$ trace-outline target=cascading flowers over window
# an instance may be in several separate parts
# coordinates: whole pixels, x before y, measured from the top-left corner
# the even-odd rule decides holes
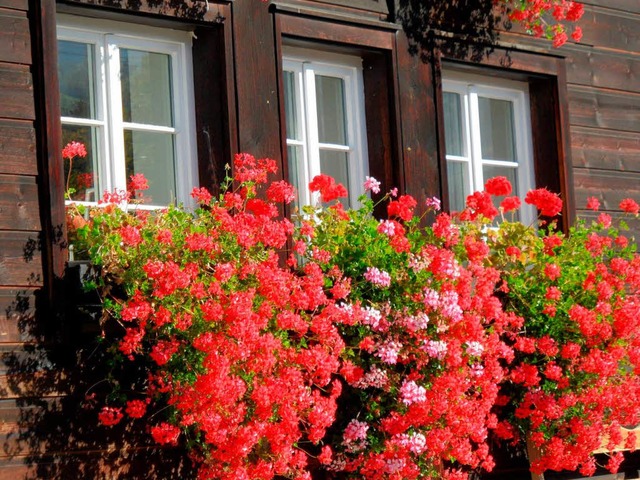
[[[494,468],[489,438],[511,443],[528,437],[542,455],[532,466],[533,471],[568,469],[594,473],[593,450],[620,446],[619,427],[640,423],[640,406],[632,401],[640,395],[640,331],[637,314],[640,262],[633,244],[605,213],[590,223],[580,222],[566,235],[555,230],[553,221],[540,229],[509,220],[521,204],[504,176],[489,180],[484,191],[469,196],[465,210],[454,214],[442,213],[437,198],[426,201],[435,219],[428,227],[416,214],[417,200],[393,190],[385,194],[376,180],[367,177],[361,208],[346,211],[338,200],[348,192],[328,176],[317,176],[310,185],[321,203],[306,207],[295,223],[279,215],[279,207],[297,198],[287,182],[267,180],[275,171],[275,161],[237,155],[233,173],[216,197],[201,187],[192,192],[200,206],[194,213],[177,206],[153,212],[121,207],[147,185],[134,177],[133,193],[121,192],[99,207],[68,206],[77,250],[86,249],[95,269],[97,286],[104,294],[104,337],[114,364],[138,364],[134,379],[109,378],[113,388],[97,418],[106,427],[124,422],[145,422],[156,443],[186,445],[203,479],[311,479],[311,472],[321,469],[353,479],[465,479],[474,470]],[[559,196],[540,188],[523,198],[547,217],[557,216],[563,207]],[[372,196],[387,210],[386,218],[375,219]],[[636,217],[640,207],[628,198],[620,207]],[[613,453],[607,467],[616,472],[623,457]],[[588,207],[598,210],[598,200],[591,199]]]

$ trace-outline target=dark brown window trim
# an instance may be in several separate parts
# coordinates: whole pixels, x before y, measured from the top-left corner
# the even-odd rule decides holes
[[[199,177],[199,184],[215,191],[225,175],[224,167],[232,156],[237,144],[235,122],[235,108],[234,69],[232,47],[231,8],[228,2],[220,3],[210,2],[209,13],[213,22],[198,21],[184,16],[168,16],[168,10],[159,16],[146,1],[142,2],[140,9],[145,15],[130,10],[107,8],[100,5],[106,0],[58,0],[57,11],[77,15],[109,19],[115,21],[130,22],[135,21],[162,28],[186,29],[194,32],[192,53],[193,57],[194,102],[196,121],[197,156]],[[55,94],[53,90],[49,95],[59,101],[57,87],[57,57],[53,66],[55,73],[51,72],[48,78],[56,78]],[[55,109],[57,117],[57,129],[60,130],[59,105]],[[53,23],[53,45],[57,45],[55,29],[55,17]],[[64,201],[60,199],[61,207],[64,211]],[[64,186],[55,188],[63,192]],[[113,0],[109,0],[109,5],[114,4]],[[56,46],[49,51],[57,51]],[[55,10],[56,2],[52,0]],[[188,3],[205,3],[197,1]]]
[[[79,13],[79,9],[83,10],[83,15],[91,16],[95,15],[101,18],[110,18],[109,15],[116,15],[113,19],[117,20],[121,14],[134,15],[144,18],[156,19],[154,24],[159,26],[157,20],[165,19],[186,21],[200,23],[221,23],[226,18],[223,11],[228,5],[228,1],[183,0],[179,2],[168,0],[157,1],[141,0],[136,8],[132,8],[131,3],[127,0],[57,0],[59,12]]]
[[[343,6],[348,7],[364,10],[387,14],[389,12],[388,7],[386,0],[317,0],[317,3],[322,3],[326,4]]]
[[[346,1],[331,2],[333,5],[329,5],[325,2],[314,2],[296,1],[294,4],[286,1],[276,1],[271,4],[271,9],[276,12],[315,17],[334,22],[359,25],[390,30],[397,30],[401,29],[401,25],[387,21],[387,12],[382,10],[365,12],[361,10],[355,10],[352,8],[341,8],[340,6],[354,7],[352,0],[344,0]],[[338,9],[334,6],[338,4]]]
[[[560,57],[520,51],[510,51],[497,49],[479,63],[450,57],[440,54],[434,63],[435,69],[435,88],[439,152],[438,161],[444,191],[443,200],[447,200],[446,189],[447,182],[444,143],[441,72],[443,63],[482,74],[499,76],[528,82],[529,88],[535,180],[537,187],[546,187],[561,194],[564,204],[561,220],[565,232],[575,220],[575,205],[570,156],[570,141],[565,60]]]
[[[43,261],[44,283],[48,307],[56,307],[55,299],[64,273],[67,257],[66,238],[66,219],[64,203],[64,171],[60,147],[61,141],[61,132],[57,66],[56,9],[55,0],[42,0],[34,3],[33,27],[33,64],[34,94],[36,110],[36,123],[40,192],[40,209],[43,233],[41,240]]]
[[[277,58],[282,60],[282,42],[292,45],[301,45],[315,49],[323,49],[361,56],[363,63],[364,96],[369,166],[369,174],[381,181],[383,190],[400,185],[403,176],[399,158],[398,146],[400,137],[397,121],[397,90],[394,72],[396,49],[395,30],[374,29],[362,26],[350,25],[296,15],[276,14]],[[281,136],[283,171],[287,175],[287,163],[286,136],[283,93],[279,97],[280,102]],[[283,92],[282,67],[279,63],[278,74],[278,91]]]

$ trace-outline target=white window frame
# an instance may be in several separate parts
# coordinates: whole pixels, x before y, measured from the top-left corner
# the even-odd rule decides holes
[[[193,202],[189,195],[192,188],[198,184],[195,127],[194,91],[193,87],[192,32],[153,27],[67,15],[58,15],[57,39],[93,45],[94,65],[93,76],[96,106],[96,120],[61,116],[62,124],[99,127],[97,145],[93,145],[98,157],[98,184],[95,198],[101,198],[104,191],[124,190],[129,180],[126,176],[125,161],[124,129],[174,134],[174,167],[176,187],[175,201],[191,206]],[[120,48],[126,48],[170,55],[171,65],[173,127],[167,127],[124,122],[122,110],[120,79]],[[145,205],[138,208],[159,208],[167,205]],[[73,202],[91,205],[96,202]]]
[[[463,156],[446,154],[447,162],[458,162],[467,164],[471,190],[467,195],[484,189],[483,165],[498,166],[517,169],[517,195],[523,199],[527,192],[535,187],[533,157],[532,132],[528,86],[527,82],[521,82],[477,75],[461,72],[443,71],[442,94],[450,92],[460,95],[461,103],[461,122],[463,142]],[[515,162],[482,158],[479,107],[478,97],[482,97],[510,101],[513,106],[514,136],[517,161]],[[524,202],[520,212],[522,222],[529,224],[535,220],[535,210]]]
[[[362,58],[332,53],[320,52],[303,48],[285,47],[283,57],[283,71],[294,73],[295,106],[296,122],[300,127],[300,139],[286,139],[287,146],[302,146],[302,165],[298,165],[297,172],[298,201],[303,205],[316,204],[319,200],[319,194],[311,195],[308,189],[309,182],[320,173],[320,149],[331,150],[348,153],[348,172],[350,184],[345,186],[349,190],[349,205],[356,208],[358,197],[364,193],[363,183],[368,172],[368,160],[364,100],[364,85],[362,71]],[[323,75],[340,78],[344,81],[344,95],[347,132],[347,145],[336,145],[319,142],[319,135],[315,89],[315,75]]]

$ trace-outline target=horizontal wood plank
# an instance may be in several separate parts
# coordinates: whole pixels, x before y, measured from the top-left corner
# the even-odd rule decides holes
[[[387,30],[382,30],[357,26],[333,23],[290,15],[282,15],[280,20],[282,34],[305,38],[314,41],[323,40],[361,47],[368,47],[386,49],[392,49],[394,41],[394,34]]]
[[[576,204],[580,207],[585,206],[588,197],[595,197],[599,199],[601,203],[601,209],[607,211],[620,211],[618,206],[621,200],[630,197],[640,201],[640,173],[634,172],[624,172],[596,170],[592,170],[580,168],[574,169],[574,179],[576,199]]]
[[[39,232],[28,232],[0,231],[0,245],[2,245],[2,249],[0,249],[0,286],[14,286],[37,287],[42,285],[42,274],[41,251],[39,236]]]
[[[331,9],[334,5],[342,6],[374,12],[381,13],[388,13],[387,1],[383,0],[314,0],[313,3],[321,5],[325,8]]]
[[[0,9],[0,62],[31,64],[31,50],[29,25],[26,13],[16,11]]]
[[[10,229],[34,231],[40,229],[40,222],[38,196],[38,187],[36,183],[36,178],[31,176],[24,176],[6,175],[0,174],[0,229]]]
[[[622,172],[640,172],[640,134],[581,127],[574,127],[571,131],[572,159],[574,167],[615,170]]]
[[[26,11],[29,9],[28,0],[0,0],[0,8],[6,8],[24,11]]]
[[[0,118],[10,118],[31,120],[35,120],[35,115],[32,78],[28,66],[5,64],[0,64]]]
[[[65,372],[58,370],[42,370],[37,372],[22,372],[0,375],[0,397],[4,399],[28,398],[41,397],[55,397],[69,394],[73,388],[69,381]]]
[[[618,51],[632,52],[636,52],[640,51],[640,30],[637,25],[640,20],[640,15],[630,13],[627,11],[618,11],[597,7],[587,6],[584,14],[580,21],[584,33],[581,43]]]
[[[184,452],[177,449],[147,448],[132,448],[115,450],[117,444],[111,444],[112,450],[66,453],[51,455],[47,454],[14,456],[0,459],[0,480],[36,479],[51,479],[68,480],[79,479],[104,480],[125,479],[130,480],[185,479],[196,478],[196,473]]]
[[[567,83],[613,89],[640,92],[640,55],[617,54],[600,51],[584,46],[567,47]],[[638,25],[640,29],[640,20]]]
[[[40,337],[39,331],[35,316],[36,303],[35,291],[32,289],[22,289],[0,288],[0,344],[9,343],[33,342]]]
[[[592,127],[633,132],[640,132],[640,94],[636,93],[612,91],[587,87],[569,86],[568,90],[570,121],[571,125]]]
[[[128,0],[64,0],[58,3],[78,4],[99,7],[106,7],[110,9],[119,9],[126,10],[129,14],[134,13],[138,13],[191,20],[209,22],[215,22],[219,21],[218,16],[219,11],[216,7],[215,2],[213,5],[202,0],[138,0],[134,1]]]
[[[597,6],[609,9],[620,10],[626,12],[640,13],[640,3],[636,0],[581,0],[581,4],[582,3],[586,5]]]
[[[35,130],[32,123],[23,121],[0,120],[0,174],[37,175],[36,145]]]

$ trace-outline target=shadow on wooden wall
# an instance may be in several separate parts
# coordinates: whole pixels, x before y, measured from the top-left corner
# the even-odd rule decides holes
[[[453,58],[466,58],[472,61],[478,62],[490,55],[494,51],[493,47],[499,39],[499,30],[508,30],[512,26],[499,16],[494,8],[494,0],[461,0],[446,2],[439,0],[397,0],[394,20],[402,24],[409,40],[412,53],[420,55],[424,62],[432,61],[433,52],[439,50]]]
[[[80,279],[80,266],[69,267],[65,279],[56,279],[56,304],[53,308],[40,305],[39,279],[28,280],[37,287],[14,291],[14,298],[4,302],[0,318],[0,369],[0,439],[0,480],[33,479],[128,479],[185,479],[196,478],[190,462],[183,450],[155,446],[149,434],[146,419],[136,420],[133,424],[110,427],[99,426],[97,398],[105,398],[109,384],[104,381],[109,370],[105,345],[99,338],[100,307],[96,297],[82,291]],[[28,262],[40,250],[40,241],[36,238],[26,241],[23,262]],[[128,372],[135,378],[141,371]],[[123,388],[134,388],[133,382]]]

